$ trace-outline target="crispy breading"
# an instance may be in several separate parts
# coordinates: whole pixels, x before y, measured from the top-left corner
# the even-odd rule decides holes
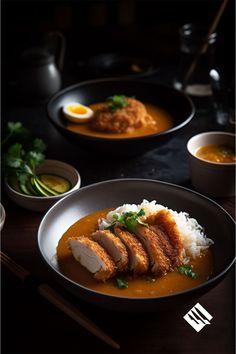
[[[133,274],[143,274],[147,272],[149,267],[149,261],[148,256],[142,245],[135,236],[124,228],[122,227],[118,227],[118,226],[114,228],[114,230],[115,234],[120,238],[127,248],[129,256],[129,269],[135,273]]]
[[[108,103],[102,103],[99,108],[95,113],[93,120],[91,122],[91,129],[98,131],[102,131],[112,133],[127,133],[132,131],[138,128],[149,125],[156,125],[155,121],[147,112],[145,107],[143,103],[133,98],[126,98],[128,103],[127,107],[120,108],[113,112],[111,110]]]
[[[171,247],[169,246],[166,250],[167,254],[168,254],[172,261],[173,267],[181,264],[183,260],[183,255],[184,249],[181,234],[175,221],[171,213],[167,210],[162,210],[147,218],[146,221],[151,227],[152,230],[157,233],[158,237],[166,244],[170,243]]]
[[[116,265],[118,271],[122,271],[126,269],[128,266],[128,253],[126,248],[123,242],[109,230],[98,230],[91,234],[91,239],[99,243],[106,251],[111,257]]]
[[[68,245],[71,250],[74,257],[79,263],[90,271],[90,272],[94,274],[94,278],[100,280],[105,281],[115,275],[116,271],[116,267],[112,259],[102,247],[96,242],[84,236],[78,237],[72,237],[68,239]]]
[[[159,275],[163,275],[167,273],[171,268],[171,264],[170,260],[164,252],[159,243],[156,235],[152,230],[147,227],[141,225],[137,225],[135,229],[135,233],[141,242],[144,246],[145,247],[150,259],[152,268],[151,267],[151,271],[155,274]]]

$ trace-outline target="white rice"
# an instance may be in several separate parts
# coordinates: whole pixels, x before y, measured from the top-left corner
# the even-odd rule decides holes
[[[159,211],[164,209],[169,211],[172,215],[179,229],[182,239],[186,257],[190,256],[194,258],[199,256],[203,250],[205,250],[211,246],[214,242],[204,234],[203,227],[198,223],[196,219],[190,217],[188,213],[184,212],[177,212],[170,209],[158,203],[154,200],[150,202],[144,199],[140,205],[132,204],[125,204],[116,208],[115,210],[111,211],[106,215],[106,219],[101,219],[99,223],[99,229],[105,229],[115,222],[113,216],[115,214],[120,215],[128,211],[137,212],[141,209],[144,209],[145,213],[145,216],[140,218],[141,220]]]

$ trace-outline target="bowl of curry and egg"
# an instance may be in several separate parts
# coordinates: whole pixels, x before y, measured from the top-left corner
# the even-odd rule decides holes
[[[47,111],[49,119],[56,129],[71,142],[75,143],[86,151],[92,152],[96,151],[110,155],[132,156],[141,154],[158,147],[165,143],[181,129],[190,122],[194,115],[195,109],[191,99],[183,93],[170,87],[149,82],[127,79],[111,78],[113,79],[102,79],[82,82],[64,89],[53,96],[47,104]]]
[[[60,284],[76,296],[88,302],[108,309],[120,311],[143,312],[165,310],[197,299],[221,282],[235,262],[235,223],[229,214],[215,202],[198,193],[179,186],[155,180],[135,179],[119,179],[96,183],[82,188],[59,201],[48,211],[41,222],[38,232],[38,245],[41,256],[51,273]]]

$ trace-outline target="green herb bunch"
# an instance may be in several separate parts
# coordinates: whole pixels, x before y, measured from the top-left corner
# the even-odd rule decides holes
[[[15,176],[20,184],[25,184],[30,176],[34,176],[36,167],[40,165],[44,161],[45,157],[44,153],[43,153],[46,149],[46,145],[42,139],[37,138],[33,138],[29,130],[24,127],[21,122],[8,122],[7,129],[7,134],[5,138],[2,142],[3,156],[2,162],[3,166],[3,171],[7,177],[11,176]]]

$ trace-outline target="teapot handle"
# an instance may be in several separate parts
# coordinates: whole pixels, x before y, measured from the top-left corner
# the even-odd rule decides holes
[[[66,46],[66,42],[65,37],[61,32],[57,31],[53,32],[51,32],[50,31],[49,36],[54,37],[56,37],[58,41],[58,53],[56,58],[58,67],[60,71],[63,69],[64,63],[65,52]]]

